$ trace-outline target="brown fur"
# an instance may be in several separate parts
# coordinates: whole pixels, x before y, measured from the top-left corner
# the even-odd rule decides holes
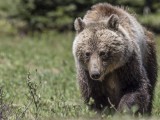
[[[125,30],[126,28],[130,35],[131,33],[131,29],[129,20],[127,16],[126,15],[127,13],[123,11],[124,10],[118,7],[113,7],[112,5],[108,4],[97,4],[93,6],[92,5],[91,10],[87,11],[87,13],[84,17],[84,21],[90,21],[88,22],[95,21],[93,22],[98,21],[105,18],[105,17],[109,17],[110,15],[115,14],[119,16],[120,18],[120,23],[123,27],[124,25]]]
[[[88,11],[83,20],[81,18],[77,18],[74,25],[77,32],[73,45],[73,52],[75,59],[77,70],[77,78],[79,82],[81,92],[85,102],[93,108],[97,110],[102,110],[107,107],[109,108],[114,105],[115,109],[121,112],[125,110],[125,109],[129,112],[131,112],[132,107],[137,106],[137,110],[136,113],[146,113],[151,114],[153,97],[153,94],[156,82],[157,74],[157,66],[155,44],[152,33],[148,31],[139,24],[134,16],[131,15],[123,9],[105,3],[95,5]],[[91,97],[94,101],[93,104],[89,104]]]

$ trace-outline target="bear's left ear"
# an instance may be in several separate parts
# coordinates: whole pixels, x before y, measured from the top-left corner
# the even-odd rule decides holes
[[[75,30],[79,33],[80,32],[84,29],[85,25],[84,21],[79,17],[77,18],[76,18],[74,22],[74,26]]]
[[[109,17],[108,22],[108,27],[115,30],[118,30],[119,24],[119,19],[118,15],[114,14],[113,14]]]

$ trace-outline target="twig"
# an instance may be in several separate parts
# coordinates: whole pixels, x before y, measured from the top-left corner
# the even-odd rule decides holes
[[[17,120],[20,120],[21,117],[22,119],[22,117],[26,112],[29,108],[33,101],[32,101],[25,107],[24,111],[20,114],[22,115],[17,116],[19,117],[15,119]]]
[[[110,108],[112,108],[117,112],[119,113],[120,112],[116,109],[114,104],[112,104],[108,96],[108,101],[111,106]]]

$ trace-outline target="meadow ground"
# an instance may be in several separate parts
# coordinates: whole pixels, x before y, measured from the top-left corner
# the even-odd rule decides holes
[[[1,34],[0,41],[0,86],[2,91],[0,91],[0,99],[3,100],[0,104],[3,111],[2,116],[12,120],[12,119],[35,120],[33,119],[43,120],[64,119],[100,119],[107,118],[110,120],[125,119],[127,120],[131,117],[125,116],[127,117],[119,116],[121,117],[113,116],[108,116],[104,114],[98,115],[92,111],[88,110],[88,108],[84,105],[82,100],[80,96],[80,92],[77,85],[74,61],[72,54],[72,45],[74,34],[72,33],[66,33],[60,34],[56,32],[47,32],[47,33],[25,36],[9,35]],[[155,92],[155,99],[153,105],[153,116],[155,116],[150,119],[158,119],[160,116],[160,78],[159,76]],[[158,61],[160,65],[160,36],[156,35],[157,51]],[[145,119],[140,117],[139,119]]]

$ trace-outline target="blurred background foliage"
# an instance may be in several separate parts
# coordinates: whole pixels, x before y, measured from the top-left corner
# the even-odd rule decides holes
[[[12,26],[16,27],[19,32],[24,33],[28,33],[28,31],[42,31],[52,29],[60,31],[64,31],[73,30],[73,22],[75,18],[79,16],[82,17],[85,13],[86,10],[90,9],[91,6],[96,3],[101,2],[107,2],[116,5],[128,7],[131,12],[132,13],[136,13],[138,18],[141,22],[143,24],[152,30],[156,32],[160,32],[160,0],[0,0],[0,15],[1,21],[0,25],[4,23],[4,19],[10,22]],[[11,28],[10,26],[7,27]]]

